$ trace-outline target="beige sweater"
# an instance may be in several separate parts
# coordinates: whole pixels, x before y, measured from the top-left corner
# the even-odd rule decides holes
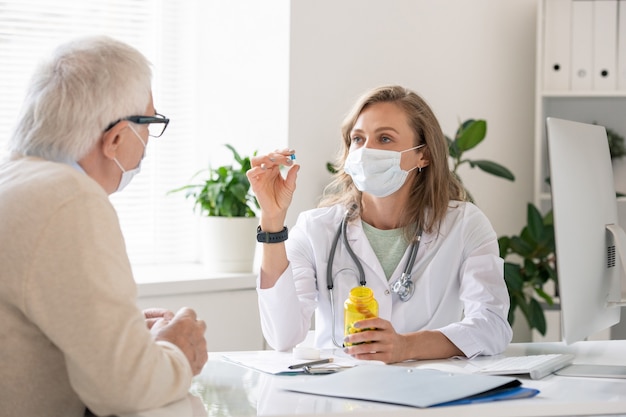
[[[154,341],[146,326],[142,312],[136,307],[136,288],[116,213],[103,189],[88,176],[67,165],[29,158],[0,163],[0,416],[63,417],[82,416],[86,406],[97,416],[136,411],[160,406],[185,396],[190,386],[192,371],[182,351],[172,344]]]

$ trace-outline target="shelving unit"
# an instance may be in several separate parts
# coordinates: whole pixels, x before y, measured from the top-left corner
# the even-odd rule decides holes
[[[545,65],[550,63],[545,62],[547,21],[545,14],[547,2],[567,0],[540,0],[538,4],[537,21],[536,89],[535,96],[535,127],[534,138],[535,152],[534,203],[545,215],[551,208],[551,198],[550,187],[546,180],[549,176],[548,154],[546,132],[546,117],[552,117],[566,119],[586,123],[598,123],[626,137],[626,90],[617,90],[618,81],[615,89],[579,90],[572,90],[561,85],[559,89],[546,88],[547,77]],[[537,342],[561,340],[560,329],[560,308],[544,310],[548,324],[547,334],[542,336],[533,330],[532,340]],[[613,160],[613,167],[616,190],[626,194],[626,160]],[[591,337],[596,340],[611,339],[611,333],[609,329]],[[565,63],[561,69],[570,72],[570,63]],[[617,1],[618,6],[626,7],[626,0]],[[580,170],[593,170],[592,166],[581,166]],[[614,74],[618,73],[617,67]]]
[[[589,90],[557,90],[545,88],[544,63],[545,55],[544,41],[546,31],[550,29],[546,27],[545,11],[546,3],[555,0],[542,0],[538,2],[536,78],[535,127],[535,167],[534,190],[535,205],[545,214],[551,207],[551,199],[549,187],[546,180],[549,176],[545,119],[549,117],[555,117],[587,123],[597,123],[626,136],[626,90]],[[616,190],[626,193],[626,165],[621,161],[614,161],[614,170]],[[626,4],[620,0],[618,7]],[[581,167],[581,169],[593,169],[593,167]]]

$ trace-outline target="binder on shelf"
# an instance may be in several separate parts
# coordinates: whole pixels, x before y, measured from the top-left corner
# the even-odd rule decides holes
[[[619,0],[618,6],[617,43],[617,88],[620,90],[626,90],[626,0]]]
[[[593,0],[573,0],[571,17],[572,21],[571,34],[571,90],[591,90],[593,87],[593,79],[592,75],[593,67]]]
[[[617,64],[617,0],[593,1],[593,89],[598,90],[615,90],[617,87],[617,78],[616,74]]]
[[[571,32],[571,0],[550,0],[544,2],[544,16],[543,37],[544,41],[543,48],[543,86],[544,90],[569,90],[570,86]]]

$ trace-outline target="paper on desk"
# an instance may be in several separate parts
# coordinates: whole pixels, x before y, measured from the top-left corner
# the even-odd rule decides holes
[[[263,372],[276,375],[291,375],[304,373],[304,369],[289,369],[290,364],[291,365],[307,362],[307,360],[298,359],[294,359],[292,352],[282,352],[267,350],[269,351],[234,352],[230,352],[223,355],[223,359],[237,364]],[[332,358],[332,364],[326,364],[325,367],[352,367],[362,362],[353,359],[348,356],[333,355],[330,349],[328,352],[322,351],[319,359]]]
[[[429,407],[437,405],[453,405],[452,401],[466,400],[457,403],[471,403],[475,400],[480,402],[506,399],[531,397],[537,394],[537,390],[520,387],[520,381],[512,377],[494,376],[475,374],[450,373],[429,369],[421,369],[393,366],[361,365],[342,372],[319,378],[293,381],[281,387],[286,390],[312,394],[373,401],[419,407]],[[477,398],[473,396],[489,391],[489,395]]]

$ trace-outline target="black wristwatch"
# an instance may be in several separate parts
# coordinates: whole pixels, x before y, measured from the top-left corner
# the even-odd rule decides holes
[[[274,233],[266,232],[262,231],[260,226],[258,226],[257,231],[257,241],[263,243],[279,243],[287,240],[288,236],[288,228],[285,226],[280,232]]]

